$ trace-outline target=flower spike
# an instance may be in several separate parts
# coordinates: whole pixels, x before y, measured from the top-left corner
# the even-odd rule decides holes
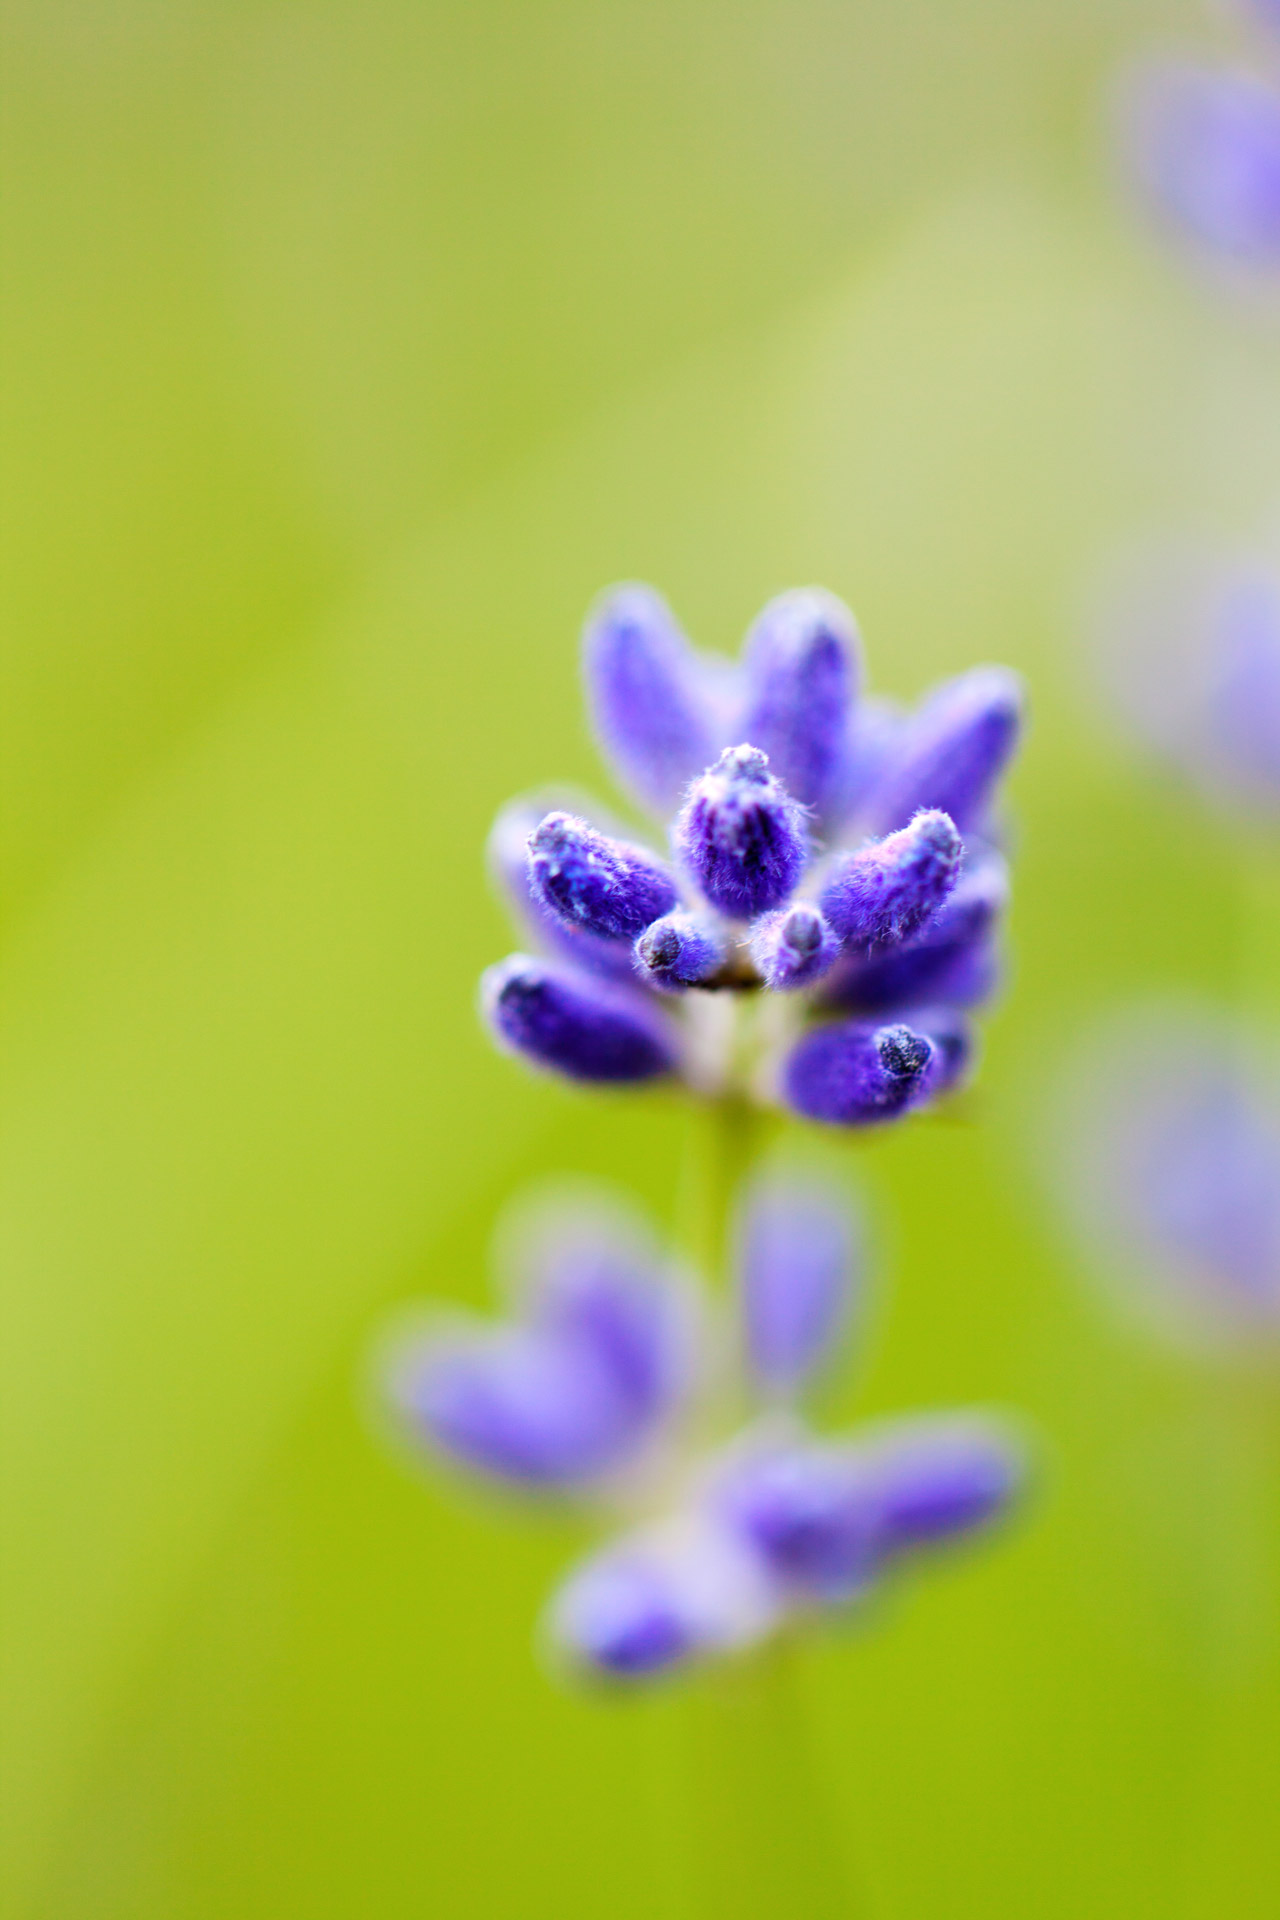
[[[674,840],[683,865],[711,905],[733,919],[751,919],[783,904],[799,880],[808,858],[803,809],[770,773],[767,754],[746,743],[728,750],[694,783],[674,828]]]
[[[482,980],[482,1008],[495,1037],[516,1051],[571,1078],[592,1082],[635,1082],[653,1079],[675,1070],[675,1052],[656,1016],[644,1005],[566,967],[517,954],[487,970]]]
[[[546,814],[528,840],[531,887],[546,908],[568,924],[604,938],[632,942],[649,924],[676,906],[676,889],[666,867],[643,849],[608,837],[570,813],[559,811]]]

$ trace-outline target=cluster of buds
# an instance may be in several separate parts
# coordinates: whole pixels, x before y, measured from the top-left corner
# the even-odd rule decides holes
[[[613,828],[597,807],[517,800],[500,814],[491,839],[491,861],[533,947],[490,968],[483,981],[482,1008],[499,1042],[537,1064],[583,1082],[641,1082],[674,1074],[710,1096],[743,1092],[818,1121],[853,1127],[890,1119],[958,1084],[971,1061],[970,1011],[996,984],[996,934],[1009,889],[993,811],[999,780],[1019,739],[1022,702],[1018,679],[1002,668],[980,667],[933,690],[911,714],[860,696],[860,648],[852,615],[830,595],[810,589],[781,595],[760,613],[738,664],[696,653],[652,590],[634,585],[612,591],[589,618],[584,641],[586,686],[596,735],[622,787],[664,826],[667,845],[655,848]]]
[[[849,1613],[923,1552],[987,1527],[1008,1509],[1022,1477],[1022,1447],[1007,1423],[977,1412],[908,1417],[833,1439],[819,1438],[803,1416],[800,1399],[854,1317],[860,1262],[851,1216],[829,1184],[774,1174],[752,1184],[738,1220],[736,1297],[729,1313],[660,1253],[638,1223],[619,1211],[575,1200],[521,1225],[513,1236],[521,1270],[508,1317],[495,1325],[454,1316],[401,1341],[392,1368],[394,1401],[408,1433],[473,1476],[531,1495],[592,1507],[623,1528],[567,1576],[548,1608],[544,1630],[554,1653],[581,1671],[634,1680],[758,1643],[801,1616]]]

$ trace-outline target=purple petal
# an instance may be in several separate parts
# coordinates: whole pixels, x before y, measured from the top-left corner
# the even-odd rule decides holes
[[[644,1245],[620,1226],[611,1228],[571,1207],[547,1223],[528,1294],[528,1310],[535,1327],[583,1353],[607,1381],[638,1432],[652,1426],[680,1398],[692,1371],[693,1332],[687,1300]]]
[[[868,824],[874,833],[887,833],[904,825],[919,809],[936,809],[948,814],[961,833],[980,827],[995,786],[1016,747],[1022,723],[1023,695],[1018,677],[1002,667],[978,667],[942,685],[929,695],[904,728],[903,736],[867,805]]]
[[[675,1046],[660,1021],[643,1003],[569,968],[516,953],[486,971],[481,984],[482,1011],[498,1042],[571,1078],[592,1082],[638,1082],[661,1076],[676,1070]]]
[[[759,1640],[776,1622],[776,1597],[757,1560],[726,1530],[687,1518],[610,1545],[569,1575],[551,1604],[549,1624],[553,1641],[581,1665],[618,1679],[644,1679],[698,1656],[739,1649]]]
[[[925,1037],[902,1025],[878,1028],[859,1021],[819,1027],[804,1035],[789,1057],[783,1072],[783,1094],[789,1106],[805,1117],[838,1125],[862,1125],[886,1121],[903,1111],[924,1088],[934,1049]]]
[[[529,839],[530,888],[544,906],[566,923],[602,938],[632,942],[647,926],[676,906],[677,892],[667,867],[648,851],[595,831],[585,820],[560,810],[543,817]]]
[[[956,884],[964,848],[950,816],[937,810],[918,813],[906,827],[841,859],[821,892],[820,904],[828,922],[849,952],[864,957],[910,940],[930,921]]]
[[[859,681],[859,640],[853,617],[840,601],[818,589],[803,589],[780,595],[763,610],[748,635],[743,660],[748,697],[740,733],[767,754],[773,773],[795,798],[824,818],[829,818],[847,793],[851,776],[851,719]]]
[[[584,630],[583,655],[588,700],[598,740],[624,786],[645,805],[664,815],[675,808],[687,784],[714,760],[721,744],[720,719],[713,675],[688,644],[662,598],[647,586],[632,584],[611,589],[593,608]]]
[[[730,748],[692,787],[674,830],[675,844],[683,866],[712,906],[732,919],[751,919],[784,903],[804,872],[809,850],[802,809],[769,771],[767,756],[750,745]]]
[[[776,991],[796,990],[814,982],[830,970],[840,955],[840,941],[821,911],[808,903],[800,903],[772,912],[753,924],[748,943],[756,967],[766,986]]]
[[[768,1389],[790,1391],[801,1385],[827,1353],[848,1318],[858,1252],[850,1210],[837,1190],[820,1178],[779,1175],[758,1180],[748,1194],[741,1227],[740,1254],[742,1309],[748,1361],[755,1378]]]
[[[790,1596],[830,1602],[847,1601],[865,1588],[878,1569],[880,1528],[877,1503],[868,1498],[859,1456],[853,1448],[795,1441],[750,1451],[732,1463],[711,1496],[718,1515],[758,1555],[774,1581]]]
[[[728,945],[722,932],[710,919],[677,910],[652,923],[635,942],[634,957],[637,971],[647,983],[667,992],[680,992],[712,980],[724,964]]]
[[[988,996],[996,984],[997,970],[991,934],[1008,898],[1006,867],[998,855],[990,854],[966,866],[948,900],[909,944],[865,960],[843,961],[829,979],[822,997],[833,1004],[873,1016],[930,1004],[972,1005]]]
[[[511,801],[498,815],[489,836],[487,851],[490,869],[521,930],[584,969],[609,975],[619,980],[631,979],[630,953],[615,940],[600,938],[550,911],[533,890],[529,864],[529,838],[547,812],[546,804],[535,796]]]
[[[862,1452],[864,1487],[874,1516],[878,1551],[886,1556],[933,1544],[988,1525],[1007,1511],[1026,1477],[1023,1451],[1006,1427],[974,1416],[934,1415],[901,1424],[895,1435]]]
[[[406,1366],[400,1395],[406,1412],[421,1435],[465,1465],[500,1478],[529,1485],[568,1485],[595,1477],[630,1456],[645,1429],[632,1400],[583,1344],[535,1330],[506,1329],[451,1338],[444,1336],[423,1346]]]

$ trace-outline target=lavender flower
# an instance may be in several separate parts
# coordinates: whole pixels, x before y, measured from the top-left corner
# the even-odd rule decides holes
[[[1122,1014],[1077,1044],[1059,1104],[1060,1126],[1052,1147],[1054,1184],[1093,1267],[1105,1280],[1111,1301],[1177,1339],[1198,1345],[1255,1344],[1260,1334],[1280,1335],[1280,1100],[1256,1030],[1188,1007],[1141,1007]]]
[[[514,1489],[593,1501],[640,1516],[568,1575],[550,1605],[546,1627],[555,1649],[577,1667],[630,1682],[753,1645],[799,1614],[850,1606],[923,1548],[985,1526],[1006,1511],[1021,1481],[1021,1451],[1002,1423],[975,1415],[915,1418],[864,1434],[823,1441],[804,1422],[797,1401],[847,1324],[859,1264],[852,1221],[836,1190],[813,1178],[770,1176],[746,1194],[739,1231],[742,1392],[758,1411],[743,1430],[699,1453],[679,1446],[682,1424],[724,1338],[721,1313],[705,1298],[696,1308],[685,1283],[626,1218],[582,1213],[581,1201],[544,1222],[537,1259],[509,1320],[495,1325],[441,1324],[400,1344],[389,1376],[394,1404],[410,1437],[469,1472]]]
[[[1210,262],[1246,272],[1273,272],[1280,264],[1280,91],[1251,72],[1171,60],[1151,62],[1133,76],[1124,96],[1125,141],[1130,172],[1153,213],[1168,229]]]
[[[817,589],[780,595],[751,627],[740,665],[695,653],[651,589],[627,585],[602,598],[588,621],[584,645],[587,692],[599,739],[624,786],[664,819],[672,857],[607,828],[595,807],[515,803],[501,815],[492,840],[494,867],[526,931],[548,959],[516,958],[488,974],[481,1004],[502,1045],[578,1080],[641,1080],[672,1072],[708,1094],[745,1090],[823,1122],[854,1127],[905,1112],[953,1084],[929,1035],[911,1017],[922,1007],[952,1036],[948,1062],[960,1060],[955,1012],[986,997],[995,982],[994,932],[1007,892],[992,846],[996,791],[1021,729],[1021,689],[1012,674],[982,667],[936,689],[911,716],[861,698],[860,642],[848,609]],[[741,997],[758,990],[783,997],[767,1019],[712,1019],[708,993]]]
[[[1138,556],[1110,589],[1099,627],[1098,664],[1118,707],[1141,736],[1217,804],[1247,814],[1280,810],[1280,573],[1263,554],[1235,555],[1186,545]]]

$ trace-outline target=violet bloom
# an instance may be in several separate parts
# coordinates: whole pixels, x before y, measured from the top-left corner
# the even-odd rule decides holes
[[[1129,171],[1153,214],[1174,236],[1210,264],[1249,274],[1272,273],[1280,266],[1280,88],[1246,70],[1164,59],[1148,63],[1132,75],[1122,101],[1123,132]]]
[[[756,1179],[744,1197],[737,1234],[739,1281],[730,1330],[727,1307],[697,1293],[626,1218],[574,1203],[545,1217],[510,1317],[492,1324],[455,1317],[400,1342],[389,1379],[400,1423],[412,1441],[473,1475],[524,1493],[586,1501],[623,1527],[566,1576],[548,1609],[546,1632],[558,1656],[584,1671],[632,1682],[752,1646],[797,1616],[848,1607],[925,1549],[983,1527],[1006,1511],[1021,1478],[1021,1452],[1003,1423],[975,1415],[921,1416],[862,1433],[822,1440],[803,1419],[799,1401],[854,1317],[862,1265],[853,1221],[837,1190],[812,1176],[773,1174]],[[713,1356],[732,1353],[749,1421],[738,1433],[691,1448],[687,1440],[703,1389],[726,1384]]]
[[[1222,1015],[1156,1006],[1120,1014],[1077,1046],[1059,1105],[1060,1129],[1054,1144],[1054,1179],[1094,1270],[1105,1279],[1110,1300],[1173,1337],[1197,1345],[1256,1345],[1260,1336],[1280,1336],[1280,1108],[1272,1064],[1261,1058],[1257,1032]]]
[[[1137,733],[1217,805],[1252,815],[1280,811],[1280,570],[1262,555],[1234,555],[1187,547],[1154,552],[1135,561],[1111,592],[1100,625],[1099,667],[1110,694]]]
[[[684,638],[665,604],[649,587],[622,586],[604,597],[589,617],[584,638],[585,683],[596,733],[622,788],[663,822],[665,848],[610,828],[594,805],[516,802],[499,817],[491,844],[493,864],[530,940],[530,950],[488,971],[481,1006],[500,1043],[540,1065],[582,1081],[617,1082],[680,1077],[707,1094],[744,1093],[777,1100],[810,1119],[850,1127],[904,1113],[958,1082],[972,1051],[963,1015],[995,985],[994,937],[1008,888],[994,842],[999,782],[1017,744],[1023,698],[1016,678],[1000,668],[979,668],[934,690],[910,716],[863,698],[859,637],[851,614],[829,594],[806,589],[774,599],[751,628],[738,664],[698,654]],[[761,995],[778,1000],[763,1019]],[[943,1060],[934,1032],[948,1036]]]

